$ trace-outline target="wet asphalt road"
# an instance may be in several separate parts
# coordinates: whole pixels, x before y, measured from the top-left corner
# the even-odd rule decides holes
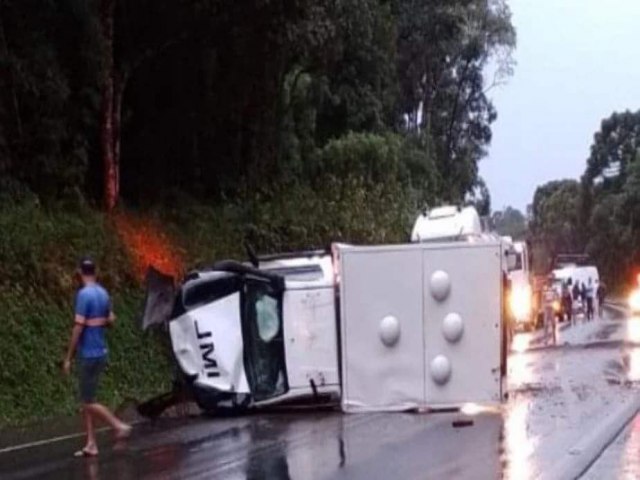
[[[468,417],[458,413],[422,414],[342,414],[335,411],[257,414],[233,418],[166,419],[137,426],[132,437],[120,452],[111,449],[112,441],[105,432],[100,438],[101,454],[97,459],[74,459],[71,453],[81,446],[81,438],[72,438],[0,454],[0,478],[140,479],[149,478],[300,479],[431,479],[545,478],[545,473],[564,458],[577,442],[596,427],[602,412],[639,393],[640,377],[640,348],[630,342],[640,342],[640,320],[613,319],[579,324],[560,331],[560,348],[545,349],[539,333],[518,335],[509,363],[509,400],[501,409]],[[472,419],[473,425],[456,428],[452,422],[463,419]],[[617,478],[617,473],[606,468],[600,478]]]
[[[337,412],[319,413],[271,414],[232,419],[191,420],[187,422],[166,421],[139,427],[124,451],[102,451],[99,459],[74,459],[69,456],[79,441],[60,442],[55,445],[19,452],[1,459],[0,477],[5,478],[73,478],[103,479],[186,478],[270,479],[341,478],[358,479],[421,478],[497,478],[501,470],[501,439],[503,424],[500,414],[482,414],[473,418],[473,425],[455,429],[451,423],[461,415],[375,414],[344,415]]]

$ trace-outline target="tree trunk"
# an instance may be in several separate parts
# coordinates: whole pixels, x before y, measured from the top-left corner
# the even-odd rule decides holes
[[[15,69],[12,64],[9,68],[10,72],[10,86],[12,102],[15,118],[16,130],[19,142],[21,141],[23,136],[22,122],[21,117],[18,99],[16,91]],[[0,11],[0,39],[2,42],[2,52],[5,59],[9,60],[9,49],[5,34],[4,22]]]
[[[114,138],[114,81],[113,32],[115,0],[101,0],[101,22],[103,41],[103,78],[100,134],[104,174],[104,206],[107,212],[113,211],[118,199],[119,181],[118,166],[114,150],[115,145]]]
[[[114,95],[112,111],[112,119],[113,159],[115,183],[115,192],[116,202],[119,196],[120,182],[120,167],[121,133],[121,117],[123,97],[127,79],[126,74],[116,75],[114,82]]]

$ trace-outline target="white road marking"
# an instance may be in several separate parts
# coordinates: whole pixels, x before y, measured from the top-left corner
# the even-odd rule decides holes
[[[0,454],[2,454],[10,452],[34,447],[58,442],[74,438],[81,437],[85,435],[84,433],[74,433],[76,434],[71,434],[45,439],[18,445],[6,447],[0,450]],[[100,432],[105,431],[109,429],[108,427],[104,427],[96,430],[96,432]]]
[[[50,438],[7,447],[0,449],[0,455],[10,452],[26,449],[49,444],[55,443],[66,440],[85,436],[84,432],[77,433],[59,436]],[[95,430],[96,433],[100,433],[111,429],[108,427],[103,427]],[[135,425],[142,422],[137,421],[135,422],[131,422],[130,425]]]

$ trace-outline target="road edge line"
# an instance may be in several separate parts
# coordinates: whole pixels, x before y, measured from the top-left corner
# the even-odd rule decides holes
[[[87,434],[80,432],[43,439],[22,444],[5,447],[0,450],[0,455],[20,450],[26,449],[58,442],[74,438],[81,437],[85,436]],[[96,433],[100,433],[104,431],[109,430],[109,427],[103,427],[95,430]]]
[[[618,436],[636,415],[640,409],[640,397],[636,396],[609,415],[593,430],[567,451],[563,459],[555,463],[552,468],[545,473],[537,476],[540,478],[557,480],[577,479],[584,475],[607,448]]]
[[[86,436],[86,432],[77,432],[69,434],[48,438],[11,446],[0,448],[0,455],[8,453],[31,448],[44,445],[55,443],[62,441]],[[96,434],[111,430],[111,428],[107,426],[95,429]],[[129,425],[134,426],[142,423],[145,421],[136,420],[138,421],[129,422]]]

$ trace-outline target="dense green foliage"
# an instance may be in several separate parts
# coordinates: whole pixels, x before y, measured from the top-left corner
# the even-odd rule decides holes
[[[534,258],[534,268],[540,273],[546,272],[552,265],[552,261],[558,254],[575,253],[583,252],[584,244],[579,215],[581,200],[581,190],[579,182],[572,180],[559,180],[550,182],[536,189],[532,206],[532,218],[530,227],[535,239],[536,247]]]
[[[163,392],[172,380],[168,352],[157,339],[140,333],[137,325],[142,306],[143,290],[134,277],[126,249],[108,218],[86,207],[42,208],[33,196],[26,195],[17,201],[5,200],[0,208],[0,230],[5,233],[0,244],[0,311],[2,366],[0,377],[0,425],[73,412],[75,408],[74,380],[62,377],[60,366],[71,329],[74,288],[73,271],[79,252],[92,254],[99,261],[101,282],[112,291],[118,322],[108,334],[111,362],[100,396],[107,403],[115,406],[127,398],[141,399]],[[188,252],[186,262],[190,265],[210,263],[214,259],[243,257],[242,242],[247,237],[262,251],[327,246],[330,241],[351,239],[365,243],[397,242],[406,238],[409,211],[405,208],[409,202],[400,183],[376,183],[357,176],[350,176],[340,181],[328,179],[320,192],[306,186],[294,186],[209,208],[191,199],[182,197],[179,208],[166,207],[147,213],[165,225],[177,251]]]
[[[0,8],[0,176],[16,178],[45,200],[83,195],[92,203],[101,199],[104,169],[101,153],[101,90],[105,76],[114,77],[115,101],[122,120],[114,135],[121,141],[120,178],[122,198],[128,205],[147,205],[164,200],[168,192],[181,190],[198,199],[216,202],[238,195],[243,189],[262,189],[265,184],[308,183],[327,144],[352,132],[386,136],[397,134],[400,168],[421,201],[461,201],[478,184],[477,163],[485,154],[496,112],[485,94],[489,88],[482,75],[491,58],[497,66],[496,83],[509,74],[515,35],[504,0],[440,0],[425,2],[363,0],[270,2],[206,0],[195,1],[59,0],[49,2],[2,0]],[[105,52],[103,27],[108,5],[113,5],[113,66]],[[362,174],[370,163],[355,167]]]
[[[507,206],[503,211],[495,211],[491,216],[493,226],[500,235],[509,236],[515,240],[524,240],[526,236],[528,227],[524,214],[517,209],[509,206]]]
[[[616,286],[627,284],[640,267],[640,112],[615,113],[602,121],[601,129],[595,134],[591,150],[581,182],[570,180],[549,182],[537,189],[532,206],[532,238],[540,252],[543,264],[547,265],[556,253],[588,253],[596,263],[609,283]]]
[[[603,120],[600,131],[596,133],[585,173],[582,180],[583,188],[583,202],[581,213],[584,223],[584,231],[587,238],[586,245],[587,252],[597,258],[608,277],[617,283],[627,283],[634,279],[640,265],[640,112],[628,112],[616,113]]]
[[[142,292],[131,277],[128,259],[113,230],[101,214],[82,207],[71,211],[61,208],[43,209],[31,198],[15,203],[4,201],[0,207],[0,229],[3,233],[0,245],[0,311],[2,366],[0,373],[0,425],[60,414],[69,414],[76,409],[73,379],[66,379],[61,372],[61,363],[71,331],[74,288],[73,267],[79,251],[94,254],[101,265],[101,280],[113,292],[117,326],[108,333],[111,363],[103,385],[102,396],[105,402],[116,406],[127,397],[142,398],[166,388],[171,379],[166,356],[157,340],[140,335],[136,322],[142,305]],[[132,368],[134,364],[143,368]]]

